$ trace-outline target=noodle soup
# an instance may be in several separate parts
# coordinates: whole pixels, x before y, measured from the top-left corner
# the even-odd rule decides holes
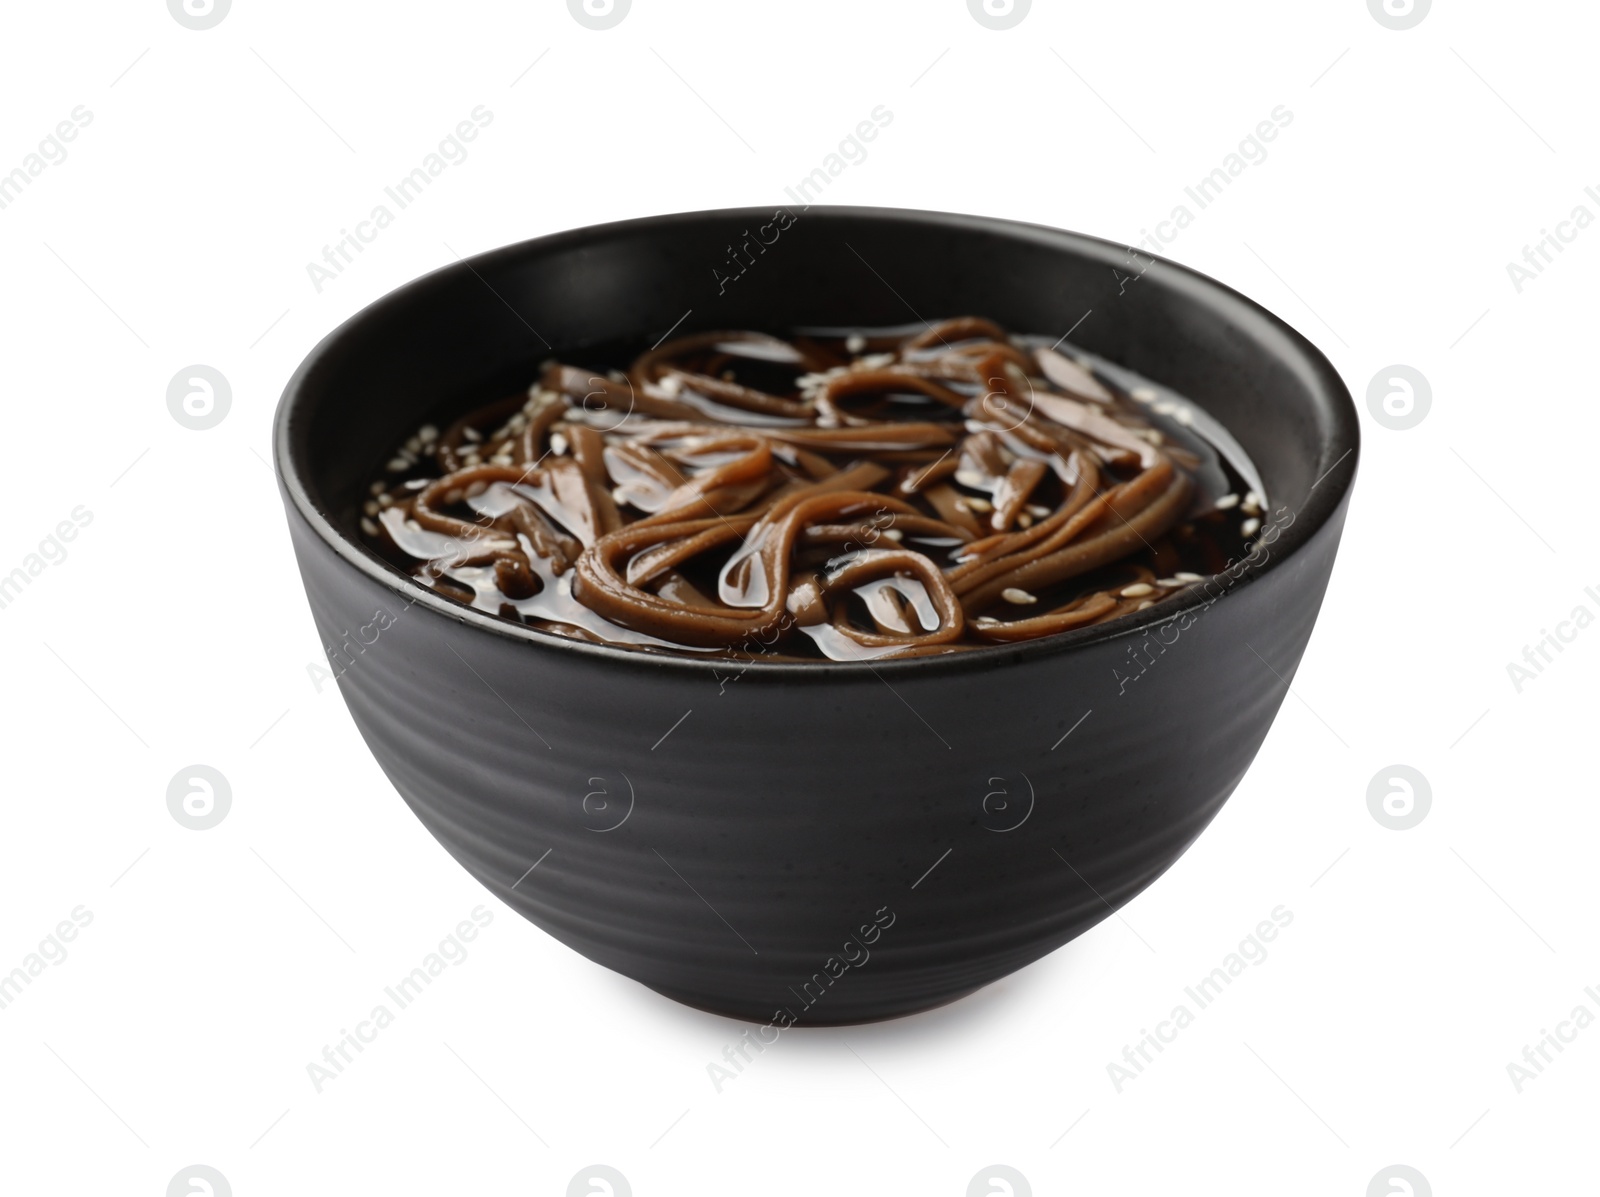
[[[480,610],[558,635],[646,650],[744,659],[853,661],[932,654],[1027,640],[1113,620],[1173,598],[1248,553],[1267,499],[1257,473],[1235,440],[1199,407],[1112,364],[1046,339],[1012,335],[985,318],[960,317],[913,329],[805,329],[783,336],[754,331],[696,332],[642,351],[619,345],[545,363],[529,390],[422,427],[394,452],[364,505],[360,528],[369,547],[437,592]]]

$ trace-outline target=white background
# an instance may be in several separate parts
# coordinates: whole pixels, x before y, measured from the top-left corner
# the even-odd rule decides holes
[[[1592,1172],[1600,1029],[1588,1028],[1519,1093],[1506,1067],[1600,985],[1593,917],[1595,675],[1600,629],[1587,628],[1519,694],[1506,666],[1580,604],[1600,616],[1594,516],[1596,226],[1517,292],[1505,267],[1596,189],[1591,5],[1443,1],[1414,29],[1386,29],[1360,0],[1286,4],[1038,3],[1012,30],[985,29],[959,0],[778,5],[640,0],[614,29],[586,29],[559,3],[237,3],[214,29],[187,30],[158,1],[8,5],[0,48],[0,173],[17,166],[79,104],[93,119],[0,215],[7,463],[0,574],[18,566],[78,506],[93,520],[1,615],[7,803],[0,847],[0,973],[20,965],[76,906],[94,920],[0,1015],[0,1190],[159,1196],[187,1164],[218,1168],[237,1194],[560,1193],[592,1163],[619,1168],[636,1193],[964,1193],[980,1168],[1007,1163],[1039,1192],[1361,1194],[1388,1164],[1417,1168],[1437,1193],[1575,1192]],[[949,1008],[882,1026],[790,1033],[719,1094],[706,1074],[740,1024],[678,1007],[574,955],[488,897],[419,827],[365,751],[334,687],[314,688],[306,668],[321,659],[268,464],[270,416],[286,378],[317,339],[372,299],[456,256],[591,222],[703,207],[775,204],[879,104],[894,118],[826,200],[989,213],[1137,242],[1279,104],[1294,116],[1269,149],[1164,250],[1277,310],[1329,354],[1362,406],[1364,457],[1339,562],[1311,648],[1259,759],[1213,826],[1169,874],[1122,913],[1039,964]],[[470,952],[319,1095],[305,1068],[480,902],[495,916]],[[1279,904],[1294,914],[1272,949],[1120,1094],[1106,1068]],[[480,104],[494,115],[469,152],[319,294],[305,269]],[[208,432],[180,427],[165,405],[169,379],[195,362],[219,369],[233,387],[230,414]],[[205,833],[180,827],[165,806],[169,778],[201,762],[232,783],[229,817]],[[1412,831],[1387,830],[1367,810],[1368,781],[1397,762],[1427,776],[1433,807]],[[1432,410],[1411,430],[1389,430],[1367,412],[1368,381],[1396,362],[1427,377]]]

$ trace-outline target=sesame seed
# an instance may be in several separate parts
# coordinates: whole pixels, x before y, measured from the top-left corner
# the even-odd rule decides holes
[[[1242,523],[1240,527],[1241,535],[1247,538],[1252,537],[1260,530],[1261,522],[1258,518],[1249,518]]]
[[[412,436],[405,442],[404,447],[407,452],[414,454],[421,452],[421,439],[417,436]]]
[[[397,457],[390,460],[387,464],[387,468],[388,472],[402,472],[409,468],[411,463],[406,459],[402,457]]]
[[[1252,515],[1259,515],[1261,511],[1260,498],[1254,491],[1249,491],[1245,497],[1241,505],[1241,509],[1246,513]]]
[[[558,456],[564,455],[567,451],[569,446],[568,438],[563,433],[555,433],[550,438],[550,447],[552,452]]]
[[[883,534],[885,538],[898,542],[903,539],[903,532],[898,529],[887,529]]]
[[[360,522],[361,530],[369,536],[377,536],[379,530],[377,525],[369,518],[363,517]]]
[[[1036,504],[1028,504],[1025,509],[1027,513],[1037,519],[1044,519],[1051,515],[1051,509],[1045,506]]]
[[[982,616],[975,621],[978,626],[983,627],[989,627],[998,626],[1001,621],[993,617],[987,616]]]
[[[1035,604],[1038,600],[1034,595],[1024,590],[1014,587],[1010,587],[1003,590],[1001,596],[1006,602],[1018,605]]]
[[[1016,522],[1020,528],[1027,529],[1033,525],[1034,519],[1032,515],[1025,511],[1020,513],[1016,517]]]
[[[376,495],[384,492],[387,488],[385,482],[378,481],[371,484],[369,489],[369,493]]]
[[[1203,580],[1202,576],[1193,572],[1181,571],[1174,574],[1174,578],[1181,582],[1189,583],[1201,581]]]
[[[1224,495],[1215,501],[1214,508],[1217,510],[1226,510],[1234,507],[1238,505],[1240,501],[1238,495],[1234,493],[1230,493]]]
[[[438,436],[438,428],[430,423],[420,428],[417,435],[422,442],[427,443],[435,441]]]
[[[867,342],[864,336],[857,334],[853,334],[847,337],[845,344],[847,351],[853,354],[859,354],[863,352],[866,347]]]
[[[1139,582],[1123,588],[1119,593],[1121,597],[1132,598],[1143,597],[1154,593],[1154,588],[1147,583]]]
[[[466,497],[470,498],[475,497],[483,493],[487,490],[488,486],[487,481],[479,480],[471,483],[466,491]]]
[[[386,509],[393,505],[394,501],[391,495],[387,493],[382,493],[378,495],[376,502],[380,509]]]
[[[1160,401],[1155,404],[1154,409],[1156,413],[1162,415],[1173,416],[1179,409],[1177,405],[1169,401]]]
[[[1142,610],[1153,605],[1153,601],[1147,600],[1141,603],[1134,609],[1138,610]]]
[[[987,479],[987,475],[980,471],[965,469],[956,471],[954,477],[959,484],[977,489],[982,489],[984,484]]]
[[[460,488],[454,488],[446,492],[443,498],[446,505],[452,505],[460,502],[462,498],[462,493]]]
[[[463,434],[464,438],[469,442],[476,443],[482,441],[482,435],[475,429],[469,426],[464,429]]]
[[[1177,588],[1186,584],[1176,577],[1159,579],[1156,584],[1163,588]]]
[[[374,516],[378,514],[380,509],[376,500],[368,500],[363,506],[364,514],[368,516]]]
[[[1194,422],[1194,418],[1192,410],[1186,407],[1179,407],[1174,414],[1174,418],[1180,425],[1189,426],[1193,426]]]
[[[960,501],[971,511],[981,513],[988,513],[993,511],[993,504],[989,500],[976,497],[967,497]]]
[[[1130,393],[1132,398],[1141,403],[1148,404],[1153,403],[1159,398],[1159,393],[1153,388],[1141,386],[1133,388]]]

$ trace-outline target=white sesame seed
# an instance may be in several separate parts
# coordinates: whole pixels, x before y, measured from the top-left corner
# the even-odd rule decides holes
[[[627,494],[623,488],[619,486],[613,488],[611,492],[613,500],[620,506],[627,506],[629,501]]]
[[[865,337],[859,334],[852,334],[846,338],[845,344],[847,351],[853,354],[859,354],[863,352],[867,343]]]
[[[409,468],[411,463],[406,459],[402,457],[397,457],[392,459],[388,462],[386,467],[389,472],[402,472]]]
[[[554,433],[550,438],[550,444],[551,452],[558,456],[566,454],[569,446],[568,438],[563,433]]]
[[[445,493],[443,499],[446,505],[452,505],[460,502],[462,498],[462,493],[460,488],[453,488]]]
[[[1238,495],[1234,493],[1230,493],[1222,496],[1215,501],[1214,508],[1217,510],[1226,510],[1234,507],[1238,505],[1240,500]]]
[[[384,492],[387,488],[385,482],[378,481],[371,484],[369,489],[369,493],[376,495]]]
[[[1252,517],[1243,522],[1240,529],[1241,535],[1247,538],[1252,537],[1260,530],[1261,524],[1260,520]]]
[[[393,505],[394,501],[391,495],[387,493],[382,493],[378,495],[376,502],[380,509],[386,509]]]
[[[608,377],[612,382],[622,383],[626,382],[626,376],[619,370],[613,369],[608,371]]]
[[[1130,393],[1133,399],[1141,403],[1148,404],[1153,403],[1159,398],[1159,393],[1153,388],[1141,386],[1133,388]]]
[[[1261,511],[1260,499],[1256,492],[1250,490],[1245,497],[1241,505],[1241,510],[1250,515],[1259,515]]]
[[[373,516],[378,515],[380,508],[376,500],[368,500],[363,506],[364,515]]]
[[[1024,590],[1014,587],[1010,587],[1003,590],[1001,596],[1006,602],[1018,605],[1035,604],[1038,600],[1034,595]]]
[[[1016,515],[1016,522],[1020,528],[1026,529],[1032,526],[1034,522],[1034,517],[1025,511]]]
[[[1162,415],[1173,416],[1179,409],[1177,405],[1169,401],[1159,401],[1153,406],[1156,413]]]
[[[377,525],[370,519],[363,517],[360,522],[361,530],[369,536],[377,536],[379,530]]]
[[[1036,504],[1028,504],[1025,509],[1027,513],[1037,519],[1042,519],[1046,518],[1052,514],[1051,509],[1045,506]]]
[[[1174,578],[1181,582],[1189,583],[1201,581],[1203,580],[1202,576],[1193,572],[1181,571],[1174,574]]]
[[[422,442],[427,443],[435,441],[438,436],[438,428],[430,423],[420,428],[417,435]]]
[[[1121,597],[1134,598],[1143,597],[1154,593],[1154,588],[1148,584],[1141,582],[1123,588],[1119,593]]]
[[[413,436],[406,441],[404,446],[405,450],[413,454],[419,453],[422,447],[420,438],[417,436]]]
[[[898,542],[903,539],[903,532],[898,529],[889,529],[883,532],[884,537],[890,540]]]
[[[482,438],[481,434],[475,429],[469,426],[463,430],[463,435],[466,440],[473,443],[481,442]]]
[[[981,513],[989,513],[993,511],[993,504],[989,500],[976,497],[966,497],[960,501],[971,511]]]
[[[1147,600],[1141,603],[1134,609],[1138,610],[1142,610],[1153,605],[1153,601]]]
[[[993,617],[987,616],[982,616],[975,621],[978,626],[985,627],[989,627],[998,626],[1001,621]]]
[[[488,486],[487,481],[479,480],[471,483],[466,491],[466,497],[470,498],[475,497],[483,493],[487,490]]]
[[[1193,426],[1194,422],[1194,417],[1191,409],[1184,407],[1179,407],[1174,414],[1174,418],[1180,425],[1187,426]]]
[[[982,471],[963,469],[955,472],[954,477],[959,484],[977,489],[982,489],[987,477]]]
[[[1186,584],[1176,577],[1159,579],[1156,584],[1163,588],[1177,588]]]

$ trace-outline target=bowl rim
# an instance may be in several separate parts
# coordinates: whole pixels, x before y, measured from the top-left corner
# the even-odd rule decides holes
[[[343,321],[308,352],[286,384],[273,417],[273,459],[280,486],[296,512],[340,560],[415,606],[531,648],[698,675],[754,675],[787,682],[877,676],[960,672],[1044,658],[1090,646],[1145,634],[1151,628],[1205,609],[1273,572],[1313,538],[1347,500],[1361,456],[1359,418],[1348,388],[1325,354],[1286,321],[1236,290],[1192,268],[1120,242],[1026,221],[932,210],[872,206],[810,205],[801,210],[812,220],[838,218],[915,224],[928,229],[976,230],[1103,257],[1138,252],[1160,267],[1164,284],[1219,313],[1232,325],[1280,339],[1279,357],[1298,357],[1327,398],[1331,434],[1321,444],[1317,478],[1290,526],[1275,541],[1283,547],[1247,569],[1218,595],[1205,601],[1200,583],[1185,592],[1193,598],[1159,604],[1105,623],[1022,641],[968,648],[944,654],[851,661],[788,661],[741,660],[616,646],[560,636],[530,625],[520,625],[449,599],[399,571],[343,532],[310,495],[290,428],[312,371],[354,331],[380,322],[433,289],[454,284],[459,276],[552,250],[579,247],[623,235],[670,229],[673,225],[719,219],[737,222],[770,217],[771,206],[683,211],[583,226],[516,242],[448,263],[380,296]],[[1351,458],[1336,481],[1330,476]]]

